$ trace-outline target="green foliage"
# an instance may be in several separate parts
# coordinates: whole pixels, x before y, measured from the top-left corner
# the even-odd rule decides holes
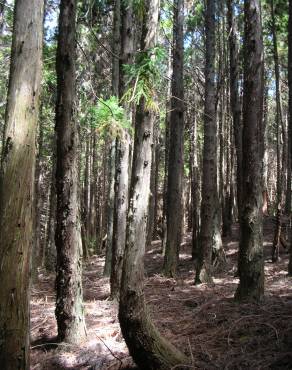
[[[123,130],[128,130],[130,133],[132,129],[131,124],[123,107],[119,105],[119,101],[116,96],[112,96],[106,100],[100,99],[98,105],[89,105],[87,110],[85,116],[81,118],[81,124],[85,125],[89,125],[97,130],[103,138],[108,137],[114,138],[120,136]]]
[[[147,110],[158,111],[159,109],[156,97],[156,89],[158,88],[161,78],[161,64],[165,57],[165,50],[160,47],[155,47],[146,51],[138,52],[135,64],[129,65],[125,65],[123,66],[128,79],[127,84],[129,87],[122,99],[124,101],[128,103],[133,103],[138,105],[143,97],[145,104]]]

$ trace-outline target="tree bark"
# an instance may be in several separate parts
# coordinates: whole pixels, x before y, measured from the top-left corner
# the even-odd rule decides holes
[[[280,246],[281,228],[281,215],[282,211],[283,189],[285,176],[286,158],[286,131],[283,120],[282,107],[281,101],[280,86],[280,76],[279,61],[277,41],[276,24],[274,8],[274,4],[273,0],[271,0],[271,15],[272,23],[271,23],[273,43],[274,68],[275,72],[276,94],[276,122],[277,144],[277,222],[274,237],[272,249],[272,261],[275,262],[278,260],[278,255]],[[281,129],[282,131],[283,143],[281,143]],[[282,159],[281,156],[281,145],[282,147]]]
[[[211,282],[211,277],[212,271],[212,252],[221,249],[221,237],[218,223],[219,213],[219,204],[217,184],[217,130],[215,98],[215,0],[208,0],[206,12],[206,53],[205,76],[205,97],[204,120],[204,136],[203,159],[202,199],[201,214],[200,245],[196,271],[195,283]]]
[[[237,166],[236,169],[237,197],[238,216],[240,220],[240,218],[242,203],[242,134],[241,107],[239,93],[239,69],[237,31],[237,27],[235,18],[234,13],[234,5],[233,0],[227,0],[228,11],[227,16],[228,16],[229,38],[230,82],[230,101],[232,114],[233,124],[234,140],[236,151]]]
[[[288,101],[289,115],[289,124],[288,122],[289,130],[289,135],[291,140],[292,128],[292,1],[289,1],[289,11],[288,32],[288,77],[289,97]],[[292,275],[292,245],[291,243],[290,248],[289,260],[288,269],[288,273],[291,277]],[[290,158],[291,156],[290,165],[290,172],[292,169],[292,145],[290,145]],[[290,240],[292,240],[292,227],[290,230],[291,235],[290,236]]]
[[[239,253],[239,272],[240,282],[235,297],[239,300],[259,300],[263,297],[264,291],[264,266],[262,232],[262,161],[263,119],[264,67],[262,33],[260,4],[259,0],[245,0],[244,11],[244,22],[245,26],[244,37],[244,79],[243,102],[243,182],[242,186],[243,194],[243,204],[240,228],[241,230]]]
[[[171,91],[171,106],[169,134],[169,146],[167,195],[166,199],[167,203],[166,215],[167,229],[166,246],[165,251],[163,271],[166,276],[175,277],[177,270],[177,265],[179,257],[179,249],[181,241],[183,209],[183,150],[184,128],[184,104],[183,67],[183,33],[184,5],[183,0],[174,0],[173,19],[173,53],[172,57],[173,69]]]
[[[39,103],[39,96],[41,72],[43,10],[43,0],[16,0],[14,11],[14,23],[9,84],[6,110],[0,181],[0,280],[0,360],[1,368],[7,370],[29,370],[29,308],[30,290],[29,281],[31,250],[33,242],[33,210],[35,163],[35,148]]]
[[[126,238],[126,225],[128,206],[129,172],[130,156],[130,137],[126,130],[123,130],[121,137],[116,139],[116,160],[115,183],[115,197],[113,221],[112,261],[110,280],[111,284],[111,298],[115,300],[119,298],[123,261],[123,257]],[[119,66],[119,98],[121,99],[126,91],[126,76],[124,72],[123,65],[127,65],[133,63],[134,47],[134,16],[132,7],[127,6],[123,0],[120,4],[121,20],[120,41],[121,47],[120,54],[121,54]],[[127,111],[129,107],[124,107]]]
[[[135,136],[133,161],[131,181],[129,210],[127,222],[126,242],[119,309],[119,318],[122,332],[132,357],[141,370],[168,370],[175,366],[186,362],[184,356],[165,340],[160,335],[150,319],[147,310],[144,294],[144,265],[143,261],[145,250],[147,223],[147,215],[149,203],[151,163],[151,146],[153,138],[153,126],[155,118],[155,113],[146,109],[143,97],[136,109],[135,124]],[[141,50],[146,52],[156,44],[156,31],[158,24],[159,1],[145,1],[145,9],[142,35]]]
[[[82,298],[82,246],[80,228],[80,222],[78,194],[78,134],[77,125],[74,119],[75,81],[75,54],[76,0],[61,0],[59,22],[59,30],[56,65],[57,77],[56,129],[57,137],[56,189],[57,193],[57,209],[55,242],[57,250],[56,302],[56,316],[58,327],[58,339],[64,341],[75,344],[79,343],[86,337]]]

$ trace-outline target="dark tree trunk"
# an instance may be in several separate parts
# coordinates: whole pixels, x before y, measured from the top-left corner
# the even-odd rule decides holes
[[[160,335],[150,319],[147,310],[144,294],[144,265],[143,261],[145,250],[147,223],[147,215],[149,203],[151,163],[151,146],[153,138],[153,126],[155,118],[155,113],[146,109],[143,97],[136,110],[135,125],[135,138],[130,193],[129,212],[127,222],[126,244],[122,278],[120,302],[119,307],[119,318],[122,332],[132,357],[141,370],[168,370],[177,365],[185,363],[186,359]],[[147,51],[155,45],[156,31],[158,24],[159,1],[146,1],[142,35],[142,50]]]
[[[5,12],[6,0],[2,0],[0,4],[0,37],[3,33],[4,29],[4,18],[5,20],[4,16]]]
[[[244,13],[245,24],[244,39],[244,79],[243,104],[243,203],[240,227],[241,231],[239,253],[239,272],[240,282],[236,294],[236,298],[240,300],[259,300],[263,297],[264,291],[264,266],[262,232],[262,152],[263,130],[263,101],[264,79],[263,46],[262,38],[261,15],[260,4],[259,0],[245,0]]]
[[[217,183],[217,129],[215,99],[215,0],[207,0],[206,19],[206,47],[205,82],[205,97],[204,120],[204,137],[203,160],[202,198],[201,213],[201,220],[200,243],[199,254],[197,264],[195,282],[198,283],[209,282],[213,279],[211,278],[212,270],[212,252],[221,249],[221,237],[219,227],[219,205]]]
[[[107,231],[106,250],[106,254],[104,270],[104,276],[110,276],[111,272],[112,260],[112,254],[113,232],[114,215],[115,193],[115,162],[116,156],[115,154],[116,148],[115,144],[116,140],[112,140],[110,145],[110,149],[108,165],[108,188],[107,211]]]
[[[55,242],[57,250],[56,305],[56,316],[58,327],[58,339],[64,341],[75,344],[79,343],[86,337],[82,298],[82,249],[78,194],[78,131],[74,118],[75,82],[75,54],[76,0],[61,0],[59,22],[59,31],[56,66],[57,76],[56,130],[57,136],[56,190],[57,194],[57,209]]]
[[[229,40],[230,74],[230,101],[232,114],[233,124],[234,140],[236,151],[236,157],[237,161],[236,172],[237,196],[237,205],[239,218],[240,218],[242,198],[242,132],[241,111],[241,107],[239,93],[239,69],[237,31],[237,27],[235,18],[234,13],[234,5],[233,0],[227,0],[228,12]]]
[[[172,57],[173,69],[171,91],[171,106],[169,134],[169,146],[167,195],[166,199],[167,203],[166,215],[167,227],[167,235],[163,269],[166,276],[175,277],[177,270],[177,266],[179,255],[179,249],[181,241],[183,209],[183,149],[184,127],[184,104],[183,67],[183,17],[184,5],[183,0],[175,0],[173,12],[173,53]]]
[[[55,182],[56,170],[56,163],[55,165],[56,159],[54,154],[53,161],[51,179],[50,191],[49,200],[49,214],[47,226],[47,232],[45,252],[45,267],[47,271],[52,272],[56,270],[56,251],[55,240],[56,218],[57,201],[56,196],[56,186]],[[55,149],[54,152],[55,154]]]
[[[271,16],[272,22],[271,24],[273,40],[273,46],[274,66],[275,72],[276,94],[276,121],[277,143],[277,222],[274,237],[272,249],[272,261],[274,262],[278,260],[278,255],[280,246],[281,230],[281,215],[282,211],[283,189],[285,176],[286,158],[286,131],[283,120],[282,107],[281,101],[280,86],[280,76],[279,61],[277,41],[276,25],[274,8],[274,4],[273,0],[271,0]],[[281,131],[282,129],[283,143],[281,143]],[[282,147],[282,158],[281,155],[281,145]]]
[[[43,0],[16,0],[14,11],[14,23],[9,84],[5,120],[0,179],[0,293],[0,368],[7,370],[29,370],[29,311],[30,289],[29,282],[31,250],[33,243],[33,210],[35,167],[35,148],[39,102],[39,92],[41,76],[42,36],[43,14]]]
[[[289,106],[289,133],[290,139],[291,141],[292,131],[292,1],[289,1],[289,12],[288,33],[288,76],[289,96],[289,100],[288,102]],[[292,273],[292,245],[290,245],[290,252],[288,268],[288,273],[291,277]],[[292,145],[290,145],[290,155],[291,159],[290,164],[290,170],[291,172],[292,160]],[[292,227],[290,231],[291,235],[290,240],[292,240]]]

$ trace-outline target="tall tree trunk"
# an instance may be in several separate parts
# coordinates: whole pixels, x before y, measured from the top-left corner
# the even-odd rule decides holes
[[[0,280],[0,360],[1,368],[8,370],[29,370],[29,310],[30,288],[29,283],[31,248],[33,241],[33,209],[35,165],[35,147],[38,115],[42,46],[43,0],[17,0],[15,3],[13,36],[9,84],[6,110],[0,181]]]
[[[277,143],[277,222],[274,237],[272,249],[272,261],[274,262],[278,260],[278,255],[280,246],[281,230],[281,219],[282,207],[283,189],[285,176],[286,158],[286,131],[283,120],[282,107],[281,101],[280,86],[280,76],[279,61],[277,41],[276,25],[274,8],[274,4],[273,0],[271,0],[271,11],[273,44],[274,65],[275,71],[276,95],[276,121]],[[283,143],[282,145],[281,141],[281,131],[282,129]],[[282,158],[281,155],[281,145],[282,147]]]
[[[181,241],[183,209],[182,194],[183,196],[183,149],[184,127],[184,104],[183,67],[183,20],[184,4],[183,0],[175,0],[173,12],[173,53],[172,57],[173,67],[171,94],[171,104],[169,142],[168,175],[167,194],[166,200],[167,202],[166,218],[167,224],[167,235],[163,269],[166,276],[175,277],[177,270],[177,266],[179,255],[179,249]]]
[[[151,146],[153,138],[153,126],[155,118],[155,113],[146,109],[144,98],[142,98],[137,108],[135,120],[135,136],[133,162],[131,179],[129,211],[127,222],[126,244],[122,278],[120,302],[119,307],[119,318],[122,332],[132,357],[140,369],[155,370],[170,369],[185,362],[185,358],[160,335],[150,319],[147,310],[144,294],[144,265],[143,261],[145,250],[147,223],[147,215],[149,203],[151,163]],[[158,24],[159,1],[145,1],[145,9],[142,36],[142,49],[145,53],[155,46],[156,40],[156,31]]]
[[[57,197],[57,209],[55,242],[57,250],[56,302],[56,316],[58,327],[58,339],[64,341],[75,344],[83,340],[86,335],[82,299],[82,246],[80,228],[80,222],[78,194],[78,134],[77,125],[74,119],[75,81],[75,54],[76,0],[61,0],[60,7],[58,44],[56,61],[57,81],[56,123],[57,143],[56,185]]]
[[[259,300],[263,297],[264,291],[264,266],[262,232],[262,161],[263,117],[264,67],[261,16],[260,4],[259,0],[245,0],[244,11],[244,21],[245,25],[244,38],[244,79],[243,102],[243,182],[242,186],[243,196],[243,203],[241,221],[240,227],[241,231],[239,253],[239,272],[240,282],[236,292],[236,298],[240,300]]]
[[[0,4],[0,36],[2,36],[4,29],[4,18],[5,20],[4,16],[5,12],[6,0],[2,0]]]
[[[115,197],[115,161],[116,157],[115,152],[116,148],[115,145],[116,140],[112,140],[110,145],[110,149],[108,165],[108,188],[107,211],[107,231],[106,250],[106,254],[104,270],[104,276],[110,276],[111,272],[112,260],[112,253],[113,231],[113,225]]]
[[[194,121],[191,130],[191,164],[190,166],[192,175],[191,176],[192,182],[191,186],[192,196],[192,218],[193,216],[192,225],[192,259],[194,260],[198,257],[199,243],[199,232],[200,216],[199,212],[200,200],[200,182],[199,169],[198,158],[197,141],[198,143],[197,136],[197,120],[195,115],[192,121]]]
[[[55,182],[56,170],[56,159],[54,154],[53,161],[51,179],[50,189],[49,202],[49,214],[47,226],[47,233],[45,251],[45,267],[47,271],[52,272],[56,270],[56,251],[55,240],[56,218],[57,201],[56,196],[56,186]],[[55,149],[54,152],[55,154]]]
[[[204,137],[203,160],[202,198],[201,213],[201,220],[200,243],[199,254],[197,264],[195,282],[198,283],[208,282],[212,280],[211,276],[212,256],[212,252],[221,248],[221,237],[218,223],[219,211],[219,205],[217,185],[217,128],[215,102],[215,0],[207,0],[206,19],[206,47],[205,82],[205,97],[204,120]]]
[[[156,198],[157,186],[157,160],[158,162],[157,153],[157,147],[159,146],[158,141],[159,141],[158,137],[159,133],[159,122],[156,121],[154,125],[153,143],[152,154],[151,166],[150,187],[150,196],[149,203],[148,220],[147,231],[146,246],[150,246],[153,239],[154,227],[155,210],[157,197]]]
[[[291,141],[292,127],[292,1],[289,1],[289,11],[288,32],[288,76],[289,98],[288,103],[289,105],[289,124],[288,122],[290,139]],[[288,269],[288,273],[291,277],[292,275],[292,243],[290,246],[290,251]],[[290,145],[290,155],[291,159],[290,164],[290,170],[291,172],[292,162],[292,145]],[[292,229],[291,227],[290,234],[291,232],[290,239],[291,241],[292,239]]]
[[[123,259],[126,237],[126,225],[128,205],[129,171],[130,155],[130,138],[128,133],[124,130],[120,138],[116,139],[116,159],[115,182],[115,197],[113,221],[112,263],[110,280],[111,284],[111,298],[116,300],[119,296],[122,272]],[[122,66],[133,63],[134,47],[134,16],[132,7],[127,6],[125,2],[121,0],[120,5],[121,18],[120,39],[121,48],[120,52],[119,75],[119,89],[118,93],[120,100],[126,91],[127,80]]]
[[[237,31],[237,27],[235,18],[234,13],[234,4],[233,0],[227,0],[228,11],[227,16],[228,16],[229,36],[229,49],[230,71],[230,101],[232,114],[233,124],[234,141],[236,150],[236,157],[237,161],[236,172],[237,196],[237,204],[239,219],[240,217],[242,204],[242,132],[241,111],[241,107],[239,93],[239,69]]]

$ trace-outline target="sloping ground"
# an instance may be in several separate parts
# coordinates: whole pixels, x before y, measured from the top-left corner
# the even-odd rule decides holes
[[[224,240],[226,252],[227,266],[216,273],[214,286],[193,286],[194,267],[190,257],[190,241],[187,235],[181,250],[178,280],[164,278],[159,274],[163,261],[160,251],[160,244],[154,242],[145,259],[147,274],[145,292],[151,316],[162,333],[190,357],[193,364],[192,369],[292,369],[292,279],[286,276],[288,256],[284,250],[280,251],[281,260],[276,264],[271,263],[270,256],[272,233],[272,224],[268,221],[265,228],[266,281],[266,294],[264,302],[260,304],[239,304],[233,301],[233,297],[238,281],[234,276],[236,270],[238,227],[233,227],[233,238]],[[38,284],[34,286],[31,302],[31,369],[37,370],[46,369],[122,369],[134,367],[124,342],[120,334],[116,304],[108,300],[109,290],[108,279],[102,278],[103,259],[95,256],[86,264],[84,276],[84,295],[88,340],[78,347],[55,343],[56,329],[54,310],[53,276],[40,275]]]

